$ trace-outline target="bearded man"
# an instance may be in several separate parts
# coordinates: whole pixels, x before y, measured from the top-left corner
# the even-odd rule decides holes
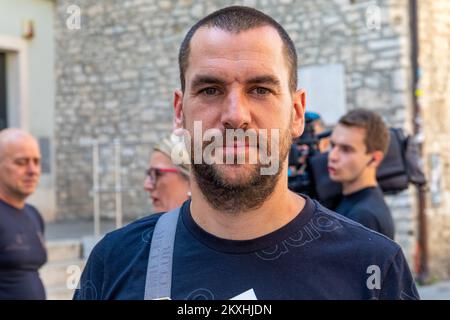
[[[80,288],[75,294],[76,299],[273,299],[412,299],[418,297],[411,274],[400,247],[388,239],[342,216],[328,210],[306,196],[288,191],[287,170],[288,152],[292,139],[302,133],[304,126],[305,92],[297,89],[297,57],[294,45],[285,30],[272,18],[253,8],[234,6],[216,11],[196,23],[186,35],[179,52],[181,89],[174,93],[174,122],[178,130],[184,130],[191,138],[185,141],[191,152],[191,198],[177,210],[144,218],[106,236],[95,248],[82,275]],[[166,241],[164,232],[172,229],[159,228],[161,222],[172,218],[175,237]],[[243,139],[227,139],[234,131],[253,132],[258,138],[255,143],[250,134]],[[173,252],[160,255],[158,251],[172,244]],[[211,136],[218,140],[210,150]],[[153,294],[158,287],[163,287],[160,293]],[[256,153],[256,164],[250,161]],[[154,263],[162,258],[166,263]]]

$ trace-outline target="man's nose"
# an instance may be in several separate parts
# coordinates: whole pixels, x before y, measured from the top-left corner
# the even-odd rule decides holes
[[[27,173],[33,175],[38,174],[40,172],[41,168],[40,164],[32,161],[31,160],[28,164],[27,169]]]
[[[328,154],[328,162],[336,162],[337,160],[337,148],[334,146],[333,148],[332,146]]]
[[[221,121],[222,125],[226,128],[230,128],[239,129],[237,128],[245,129],[250,124],[251,120],[251,114],[249,109],[249,105],[244,93],[239,92],[238,90],[234,90],[229,93],[225,102],[225,105],[221,115]]]

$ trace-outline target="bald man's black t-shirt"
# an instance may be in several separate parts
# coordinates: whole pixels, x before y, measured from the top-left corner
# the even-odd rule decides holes
[[[394,224],[391,212],[384,200],[383,193],[379,187],[368,187],[348,195],[344,196],[335,211],[361,224],[366,227],[385,235],[391,239],[394,239]]]
[[[172,289],[171,299],[229,299],[233,298],[262,299],[418,299],[417,289],[400,246],[389,239],[323,207],[317,202],[306,197],[305,208],[288,224],[268,234],[252,240],[229,240],[216,237],[199,227],[191,216],[189,200],[183,204],[177,227],[174,251]],[[93,249],[81,277],[79,288],[75,291],[74,299],[143,299],[150,246],[154,228],[160,214],[156,214],[141,219],[123,228],[107,234]]]
[[[44,224],[42,218],[37,210],[32,205],[27,205],[22,209],[15,208],[0,199],[0,299],[17,300],[46,299],[45,291],[41,280],[39,276],[38,269],[47,261],[47,256],[45,248],[43,235],[44,231]]]

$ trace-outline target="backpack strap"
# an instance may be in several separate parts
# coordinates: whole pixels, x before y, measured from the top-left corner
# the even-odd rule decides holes
[[[180,211],[180,207],[161,215],[155,226],[150,247],[145,286],[144,300],[163,299],[170,299],[171,294],[172,274],[172,268],[174,245],[176,229]]]

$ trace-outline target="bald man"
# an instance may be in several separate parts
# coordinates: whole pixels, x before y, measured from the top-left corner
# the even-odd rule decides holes
[[[0,131],[0,299],[45,299],[45,291],[37,270],[47,261],[47,256],[43,238],[44,224],[42,217],[34,207],[25,203],[26,199],[35,191],[41,173],[40,160],[40,151],[37,141],[28,133],[19,129],[10,128]]]

